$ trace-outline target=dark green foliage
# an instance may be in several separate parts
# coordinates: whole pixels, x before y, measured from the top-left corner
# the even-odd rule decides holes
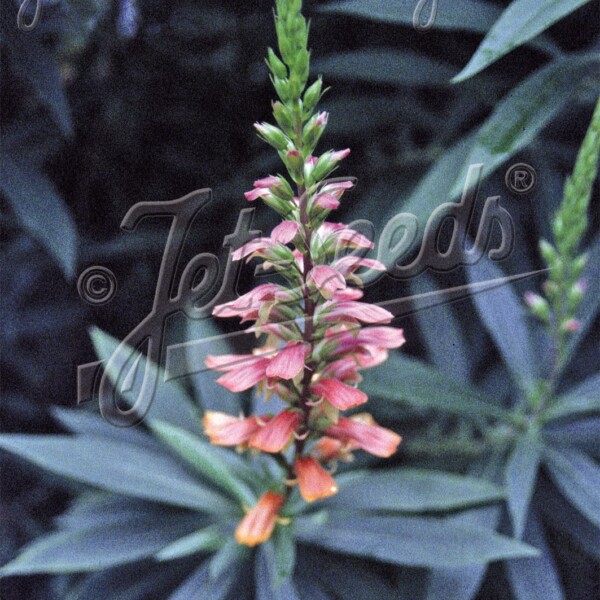
[[[408,344],[364,379],[376,418],[405,438],[396,457],[383,463],[357,454],[356,463],[339,465],[339,495],[302,510],[266,544],[252,551],[232,542],[235,524],[272,479],[275,462],[209,446],[202,436],[201,413],[207,408],[235,413],[263,401],[226,392],[209,372],[162,384],[146,421],[132,429],[112,427],[90,406],[76,407],[76,366],[111,355],[116,345],[150,310],[167,223],[144,221],[134,233],[118,230],[126,210],[141,200],[170,200],[209,186],[216,197],[196,221],[182,263],[198,252],[213,252],[226,264],[223,236],[232,232],[252,181],[277,168],[276,155],[253,137],[252,122],[269,118],[270,83],[263,56],[276,45],[270,3],[137,0],[137,17],[127,22],[126,1],[65,0],[44,6],[41,22],[32,33],[16,28],[17,1],[2,3],[2,137],[0,187],[4,241],[2,323],[2,476],[3,546],[0,594],[4,600],[90,600],[282,599],[565,600],[594,597],[600,554],[600,405],[598,181],[592,184],[588,228],[577,251],[589,254],[583,275],[589,285],[576,314],[582,327],[567,339],[551,400],[536,410],[552,367],[552,345],[539,323],[528,316],[521,293],[539,287],[544,275],[401,317],[394,323],[404,328]],[[339,220],[371,219],[376,243],[392,217],[405,210],[418,216],[420,237],[428,217],[438,205],[459,198],[470,163],[485,163],[475,222],[484,198],[498,195],[515,223],[515,248],[500,265],[490,261],[402,281],[387,276],[366,288],[367,300],[375,302],[543,269],[538,240],[552,238],[552,225],[598,97],[598,1],[468,0],[440,2],[434,26],[425,35],[412,29],[414,3],[391,0],[306,1],[304,12],[311,20],[312,73],[330,87],[320,104],[332,114],[319,148],[352,147],[346,172],[358,175],[359,184],[343,205]],[[104,307],[89,307],[78,297],[73,280],[92,263],[111,267],[120,283],[116,298]],[[537,170],[538,186],[527,195],[511,194],[504,182],[505,168],[518,161],[531,164]],[[171,320],[168,334],[173,343],[221,335],[214,323]],[[249,350],[254,336],[236,335],[211,342],[210,353]],[[266,231],[275,223],[260,209],[251,228]],[[239,293],[252,286],[253,268],[247,267],[238,284]],[[270,59],[271,72],[281,78],[281,65]],[[306,77],[300,63],[295,77]]]

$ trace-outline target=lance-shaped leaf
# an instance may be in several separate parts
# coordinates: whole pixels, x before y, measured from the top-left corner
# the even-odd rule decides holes
[[[237,568],[230,569],[223,573],[218,581],[211,578],[209,571],[210,563],[205,562],[193,573],[169,596],[167,600],[189,600],[192,598],[195,600],[224,600],[229,597],[238,577],[239,573]]]
[[[481,0],[454,0],[451,5],[439,6],[432,24],[435,29],[481,32],[487,32],[502,12],[495,4]],[[387,23],[413,26],[415,12],[418,2],[399,2],[395,0],[378,0],[374,2],[370,0],[343,0],[329,3],[318,7],[319,11],[324,12],[349,15]],[[424,7],[420,22],[425,22],[431,17],[432,3],[430,2]]]
[[[505,563],[509,581],[517,600],[564,600],[564,595],[554,560],[543,531],[542,525],[536,512],[532,511],[529,516],[524,532],[524,540],[539,550],[541,555],[536,558],[519,559],[511,560]]]
[[[582,416],[586,414],[600,414],[600,373],[590,377],[570,390],[563,396],[557,399],[544,411],[543,416],[545,421],[564,418]]]
[[[561,19],[590,0],[513,0],[492,27],[467,65],[452,81],[460,82],[476,74],[512,50],[532,39]]]
[[[538,367],[533,349],[524,307],[509,282],[490,291],[474,295],[472,299],[480,317],[497,346],[507,367],[512,374],[516,382],[527,387],[531,385],[535,379]],[[473,284],[483,281],[503,278],[503,272],[490,260],[484,257],[478,263],[469,267],[466,272],[469,283]]]
[[[543,447],[539,436],[539,432],[536,428],[532,428],[519,437],[510,455],[506,468],[505,476],[508,506],[512,521],[515,536],[520,539],[522,536],[526,521],[530,502],[533,494]]]
[[[114,383],[118,381],[127,389],[121,395],[124,401],[131,405],[135,402],[140,392],[143,378],[147,368],[149,379],[157,382],[156,389],[152,398],[148,413],[149,417],[162,420],[196,433],[201,434],[200,417],[190,398],[178,381],[165,381],[165,373],[163,369],[152,363],[147,364],[146,358],[126,345],[120,348],[120,342],[116,339],[98,328],[94,327],[90,329],[90,335],[99,358],[107,363],[114,354],[116,359],[113,364],[114,368],[109,370],[107,374],[110,380]],[[122,373],[117,372],[122,364],[129,368],[124,382]]]
[[[0,437],[0,447],[28,460],[41,467],[62,476],[115,493],[218,514],[230,511],[237,511],[237,507],[224,496],[196,481],[172,457],[130,444],[93,436],[33,435],[7,434]]]
[[[433,409],[478,419],[491,418],[512,422],[511,413],[495,405],[475,388],[462,382],[456,381],[446,374],[418,360],[392,353],[387,363],[366,373],[363,389],[369,396],[388,401],[407,403],[415,407]]]
[[[408,86],[447,86],[453,73],[453,66],[419,53],[407,50],[380,49],[355,50],[347,52],[340,52],[315,61],[314,66],[315,72],[323,73],[333,78],[357,80],[373,83]]]
[[[338,475],[337,480],[340,492],[326,501],[328,506],[337,506],[341,509],[408,512],[406,513],[453,510],[500,500],[505,496],[501,488],[487,481],[440,471],[404,468],[375,472],[361,471]]]
[[[236,472],[249,472],[249,467],[241,458],[231,455],[226,463],[222,456],[228,450],[219,449],[200,439],[196,436],[174,425],[162,421],[151,419],[148,424],[155,434],[207,479],[211,481],[239,501],[248,505],[253,505],[256,501],[256,495]],[[232,459],[236,461],[236,469],[232,465]]]
[[[193,526],[193,521],[189,515],[169,515],[169,519],[160,519],[155,515],[147,516],[141,515],[121,517],[117,514],[110,522],[53,533],[39,538],[24,548],[18,557],[0,569],[0,574],[4,576],[10,575],[40,573],[70,573],[99,570],[125,563],[132,562],[153,554],[177,538],[190,531]]]
[[[584,454],[574,450],[561,450],[545,449],[546,464],[555,483],[569,501],[581,511],[596,527],[600,527],[600,468],[598,464]]]
[[[455,197],[461,193],[469,166],[480,163],[484,165],[483,177],[486,177],[511,157],[534,140],[538,134],[577,94],[582,88],[587,77],[591,75],[600,63],[600,56],[594,52],[587,54],[575,54],[554,60],[525,79],[498,102],[494,110],[478,131],[476,141],[456,179],[450,196]]]
[[[218,549],[223,545],[224,539],[224,535],[222,529],[216,525],[212,525],[189,534],[174,541],[167,546],[161,549],[155,556],[156,560],[161,561],[168,561],[187,556],[201,552],[214,551]]]
[[[312,525],[301,517],[297,519],[298,537],[300,541],[347,554],[362,556],[401,565],[427,567],[458,567],[517,557],[537,556],[538,551],[528,545],[483,528],[455,524],[448,521],[432,518],[401,516],[366,516],[348,512],[331,513],[326,523],[321,525]]]
[[[77,234],[74,221],[68,208],[48,177],[32,164],[11,156],[3,149],[0,154],[2,166],[0,173],[0,192],[8,202],[24,228],[30,235],[43,245],[60,267],[67,278],[72,278],[75,272],[77,249]]]
[[[256,596],[257,600],[301,600],[292,580],[287,577],[282,577],[285,573],[280,570],[281,565],[278,564],[278,557],[274,543],[269,541],[259,547],[255,557],[255,568]],[[291,567],[293,571],[293,561]]]

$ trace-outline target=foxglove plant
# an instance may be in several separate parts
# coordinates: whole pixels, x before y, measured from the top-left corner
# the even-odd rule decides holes
[[[344,193],[356,184],[352,178],[327,179],[351,150],[329,151],[317,156],[313,153],[328,121],[328,113],[316,111],[323,92],[321,77],[307,87],[309,72],[308,25],[301,13],[301,0],[276,0],[275,24],[280,57],[269,48],[267,62],[278,98],[273,104],[273,115],[277,124],[256,123],[258,135],[276,149],[292,182],[282,175],[260,178],[245,196],[251,202],[259,198],[283,218],[269,236],[251,240],[233,253],[233,260],[261,258],[263,269],[279,275],[282,283],[265,283],[233,301],[214,308],[215,317],[240,317],[243,322],[254,322],[249,331],[267,338],[252,354],[207,357],[206,367],[225,373],[216,381],[231,391],[241,392],[254,387],[267,399],[275,395],[288,405],[276,415],[238,417],[215,411],[206,411],[203,424],[211,443],[273,454],[285,470],[280,483],[267,490],[239,524],[234,535],[238,542],[252,547],[269,539],[294,485],[307,503],[333,495],[339,490],[328,467],[339,460],[351,460],[353,450],[361,449],[380,457],[390,457],[402,439],[394,432],[378,425],[367,412],[347,417],[340,413],[367,403],[367,395],[358,388],[361,370],[384,363],[389,349],[404,345],[403,330],[380,325],[390,323],[394,315],[380,307],[362,302],[361,277],[355,272],[362,267],[385,270],[383,264],[354,254],[374,247],[370,240],[345,225],[327,220],[331,211],[337,208]]]

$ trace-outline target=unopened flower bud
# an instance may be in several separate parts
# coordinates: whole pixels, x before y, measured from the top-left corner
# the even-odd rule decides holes
[[[284,79],[288,76],[288,71],[286,65],[279,59],[275,53],[272,48],[268,48],[268,56],[267,63],[270,69],[274,76],[280,79]]]
[[[313,111],[317,104],[321,96],[322,83],[322,79],[320,77],[312,84],[307,88],[304,94],[303,98],[303,102],[305,110],[309,113]]]
[[[562,322],[560,327],[561,331],[566,332],[576,332],[581,328],[581,324],[579,320],[571,318]]]
[[[543,239],[539,243],[540,252],[546,264],[551,268],[552,268],[558,257],[557,253],[554,247],[550,243]]]
[[[546,322],[549,322],[550,312],[548,302],[542,297],[531,291],[527,291],[524,295],[525,302],[535,316]]]
[[[268,123],[255,123],[255,127],[261,137],[272,146],[279,150],[285,150],[290,142],[290,141],[280,129]]]

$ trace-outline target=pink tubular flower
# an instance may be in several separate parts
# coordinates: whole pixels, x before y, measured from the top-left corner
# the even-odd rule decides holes
[[[270,362],[266,369],[266,373],[267,377],[272,378],[276,377],[287,380],[292,379],[303,370],[306,357],[310,350],[310,346],[306,343],[293,341],[287,344]]]
[[[325,399],[333,406],[341,410],[346,410],[367,402],[368,398],[364,392],[342,382],[332,378],[327,378],[314,383],[311,387],[311,392],[317,396]]]
[[[230,302],[215,306],[213,310],[213,315],[221,317],[232,317],[237,316],[255,318],[258,316],[258,310],[263,302],[278,299],[285,302],[291,300],[293,296],[290,291],[276,284],[269,283],[260,285],[246,294],[239,297],[235,300]]]
[[[352,301],[344,301],[332,305],[332,309],[322,317],[325,322],[338,322],[345,319],[356,320],[369,324],[379,323],[383,324],[388,323],[394,318],[392,313],[378,306],[370,304]]]
[[[300,230],[300,224],[294,221],[289,221],[285,220],[274,228],[271,235],[271,239],[284,245],[292,241],[296,236]]]
[[[294,469],[298,482],[300,493],[307,502],[311,502],[328,497],[337,493],[338,487],[329,472],[327,472],[315,458],[311,456],[297,458],[294,463]]]
[[[275,527],[279,513],[285,503],[285,496],[275,492],[268,491],[263,495],[255,506],[249,511],[238,525],[235,531],[235,538],[238,543],[252,547],[264,542],[270,538]]]
[[[228,366],[224,365],[214,366],[214,357],[209,356],[205,362],[206,366],[218,370],[226,371],[225,375],[218,378],[216,382],[232,392],[240,392],[251,388],[266,377],[266,369],[270,362],[270,358],[258,356],[237,363],[233,362]],[[231,357],[225,357],[229,360],[236,355],[231,355]]]
[[[394,432],[390,430],[375,424],[370,415],[356,415],[350,418],[340,417],[337,423],[326,428],[325,433],[328,436],[346,443],[350,443],[374,455],[387,458],[396,452],[398,446],[401,441],[401,437]]]
[[[285,410],[270,420],[255,433],[250,438],[249,445],[264,452],[273,453],[281,452],[288,444],[292,436],[302,421],[302,417],[299,412],[290,410]]]
[[[350,153],[352,151],[348,148],[346,148],[346,149],[338,151],[333,152],[332,155],[332,159],[335,161],[340,161],[347,157]]]
[[[258,253],[268,248],[271,248],[277,244],[273,239],[261,237],[251,240],[232,253],[232,260],[237,261],[255,253]]]
[[[244,193],[245,198],[249,201],[254,201],[260,198],[268,198],[271,194],[270,188],[257,188],[252,190],[251,190]]]
[[[335,292],[346,287],[346,282],[342,274],[338,271],[326,265],[322,265],[313,267],[308,276],[308,281],[314,285],[324,297],[329,299],[332,298]]]
[[[331,194],[325,193],[321,193],[316,197],[314,201],[314,205],[327,210],[333,210],[338,208],[341,202]]]
[[[385,265],[379,261],[372,259],[368,259],[355,256],[344,256],[332,264],[332,267],[338,270],[343,274],[346,275],[353,272],[359,268],[364,267],[370,269],[381,271],[386,271]]]
[[[282,182],[280,178],[275,176],[270,176],[257,180],[252,184],[256,188],[267,188],[269,189],[273,187],[281,186]]]
[[[247,443],[250,438],[260,427],[256,417],[240,418],[216,411],[205,411],[203,418],[203,424],[205,432],[212,444],[226,446],[235,446]]]

